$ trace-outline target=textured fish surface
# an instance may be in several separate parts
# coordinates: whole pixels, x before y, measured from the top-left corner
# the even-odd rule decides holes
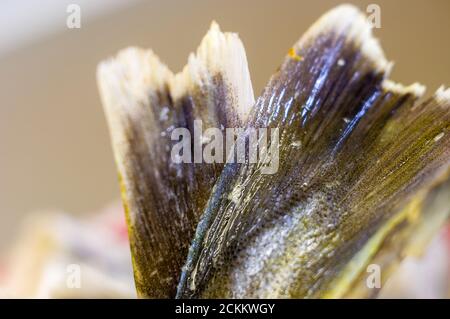
[[[383,281],[405,254],[415,253],[447,218],[450,212],[450,90],[441,88],[431,97],[419,103],[425,88],[417,83],[405,87],[388,79],[392,64],[387,60],[364,15],[355,6],[343,5],[332,10],[319,19],[290,50],[282,64],[255,103],[243,45],[235,34],[222,33],[214,23],[183,71],[175,76],[151,52],[132,48],[120,52],[116,58],[102,63],[98,71],[98,82],[110,129],[127,215],[137,290],[141,297],[221,298],[282,298],[373,297],[378,289],[368,289],[365,279],[367,265],[374,262],[383,269]],[[278,128],[278,164],[273,174],[262,174],[267,158],[259,157],[257,162],[175,164],[169,155],[174,143],[169,137],[172,129],[182,127],[192,132],[195,119],[202,119],[204,127],[243,127],[247,144],[254,129]]]
[[[280,132],[278,173],[271,175],[260,174],[262,164],[229,164],[224,168],[198,227],[178,290],[178,297],[284,298],[343,297],[350,293],[352,286],[366,280],[357,277],[369,262],[377,260],[386,269],[396,259],[392,256],[382,257],[384,252],[401,254],[413,233],[417,236],[420,225],[425,222],[429,231],[442,223],[449,214],[448,196],[446,205],[423,210],[425,198],[443,197],[429,191],[449,176],[450,127],[449,91],[440,90],[433,97],[419,105],[413,103],[423,94],[423,87],[418,84],[406,87],[387,80],[390,67],[364,16],[352,6],[340,6],[322,17],[294,46],[257,101],[248,121],[248,127],[278,127]],[[361,289],[356,296],[367,296],[372,292]],[[394,235],[396,247],[388,247],[388,242]],[[439,191],[448,195],[448,187],[439,187]]]
[[[163,298],[174,297],[178,281],[198,220],[204,209],[211,190],[223,167],[220,163],[205,164],[201,163],[176,163],[171,160],[171,150],[176,141],[172,141],[171,134],[175,128],[185,128],[192,132],[191,137],[194,146],[194,120],[201,120],[204,129],[211,127],[239,126],[246,118],[248,111],[255,102],[243,46],[236,34],[222,33],[214,22],[195,54],[191,55],[183,71],[175,75],[149,50],[130,48],[123,50],[114,58],[102,63],[98,69],[98,83],[112,138],[112,142],[122,190],[122,196],[127,216],[137,290],[141,297]]]

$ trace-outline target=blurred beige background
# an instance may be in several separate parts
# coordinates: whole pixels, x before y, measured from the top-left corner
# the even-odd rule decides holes
[[[24,0],[23,6],[17,6],[15,1],[5,0],[0,5],[0,85],[0,252],[12,241],[19,222],[24,215],[37,209],[59,209],[78,214],[98,209],[119,196],[115,170],[106,125],[97,92],[95,73],[97,63],[126,46],[135,45],[153,49],[174,71],[180,70],[186,61],[188,53],[194,50],[214,18],[225,31],[237,31],[245,44],[256,95],[260,92],[266,81],[279,64],[289,48],[322,13],[341,2],[328,0],[303,1],[299,0],[269,1],[260,0],[192,1],[156,0],[127,2],[98,0],[84,1],[40,1]],[[381,6],[381,28],[375,32],[380,39],[388,58],[396,62],[392,78],[406,84],[417,80],[427,85],[429,94],[441,84],[450,85],[450,0],[418,0],[374,1],[350,1],[365,10],[368,4],[375,3]],[[79,3],[82,11],[82,29],[66,29],[66,8],[68,3]]]

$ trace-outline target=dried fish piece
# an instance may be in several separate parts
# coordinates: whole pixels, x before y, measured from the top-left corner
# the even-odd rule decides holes
[[[377,262],[387,273],[402,255],[423,242],[449,215],[450,130],[450,91],[442,89],[421,105],[415,105],[425,90],[419,83],[406,87],[388,80],[391,64],[387,61],[364,16],[354,6],[344,5],[329,12],[312,27],[289,52],[279,71],[274,75],[252,109],[253,95],[243,48],[236,36],[222,34],[214,24],[195,55],[191,56],[188,65],[180,75],[173,75],[151,52],[133,49],[120,53],[117,59],[99,67],[99,84],[112,136],[115,156],[121,178],[123,200],[127,210],[138,294],[145,297],[172,297],[198,220],[201,215],[177,289],[177,297],[315,297],[372,296],[363,284],[362,271],[369,262]],[[210,127],[247,126],[247,139],[252,128],[279,128],[279,171],[273,175],[261,174],[265,158],[254,164],[175,164],[170,157],[171,142],[167,133],[172,127],[184,127],[192,131],[194,119],[200,119]]]
[[[122,50],[116,58],[102,63],[98,70],[98,82],[105,111],[109,124],[116,163],[118,167],[122,196],[127,215],[137,291],[141,297],[174,297],[180,273],[199,218],[204,209],[211,190],[224,164],[175,163],[171,158],[171,149],[175,142],[171,140],[171,131],[175,128],[186,128],[192,131],[195,120],[201,120],[205,128],[214,127],[239,126],[246,118],[254,99],[244,48],[236,34],[222,33],[217,24],[213,23],[209,31],[202,41],[196,53],[190,56],[188,63],[181,73],[175,75],[150,51],[133,48]]]
[[[450,214],[448,180],[450,172],[450,90],[440,90],[431,98],[420,105],[414,104],[425,89],[419,83],[406,87],[387,80],[391,65],[386,59],[364,16],[353,6],[343,5],[327,13],[298,42],[270,81],[249,117],[248,127],[278,127],[280,131],[280,163],[278,173],[271,176],[260,174],[261,164],[227,164],[218,180],[196,232],[178,289],[178,297],[277,298],[364,296],[369,295],[361,287],[361,273],[370,261],[379,262],[386,270],[409,247],[413,239],[418,241],[434,231]]]

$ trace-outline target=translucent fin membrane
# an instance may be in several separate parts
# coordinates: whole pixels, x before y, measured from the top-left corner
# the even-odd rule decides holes
[[[359,276],[371,260],[381,260],[387,253],[400,255],[413,235],[424,234],[436,229],[449,214],[448,207],[426,211],[435,204],[436,188],[449,190],[440,184],[447,179],[450,165],[450,103],[444,89],[420,106],[413,103],[423,94],[424,88],[417,84],[407,87],[387,80],[390,68],[363,15],[353,6],[339,6],[321,18],[289,52],[279,71],[273,76],[249,116],[248,127],[276,127],[280,129],[279,168],[275,175],[260,174],[262,164],[227,164],[218,180],[196,232],[178,289],[178,297],[261,298],[339,297],[347,295],[362,280]],[[386,270],[394,262],[384,257],[382,265]],[[396,245],[389,244],[394,236],[401,238]]]
[[[353,6],[344,5],[332,10],[319,19],[292,48],[255,103],[244,49],[236,34],[223,34],[215,22],[183,70],[174,76],[151,51],[130,48],[120,52],[117,57],[101,64],[98,71],[98,82],[110,129],[127,214],[137,289],[141,297],[247,297],[258,298],[373,297],[377,291],[366,289],[365,267],[372,262],[381,265],[383,281],[405,254],[415,253],[449,216],[450,132],[450,95],[448,89],[441,88],[429,99],[418,105],[425,88],[417,83],[405,87],[388,79],[392,64],[387,60],[364,15]],[[278,166],[273,175],[262,174],[265,158],[259,158],[257,163],[209,164],[175,164],[169,156],[173,143],[169,135],[174,128],[186,128],[192,133],[195,119],[203,120],[203,128],[244,126],[246,140],[249,144],[252,128],[275,128],[279,129]]]
[[[126,207],[137,290],[141,297],[174,297],[181,270],[200,215],[203,211],[211,190],[222,169],[222,164],[175,164],[171,157],[171,148],[176,141],[171,141],[171,131],[176,128],[188,128],[192,133],[194,120],[203,120],[203,128],[234,126],[245,121],[249,108],[255,103],[244,48],[236,34],[221,33],[217,24],[213,23],[195,55],[191,55],[187,65],[180,74],[175,75],[150,51],[134,48],[125,49],[114,58],[104,62],[98,67],[98,83],[111,134],[113,148],[121,185],[123,202]]]

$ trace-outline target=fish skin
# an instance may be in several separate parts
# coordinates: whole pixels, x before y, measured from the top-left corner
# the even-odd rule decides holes
[[[204,164],[188,163],[175,163],[171,158],[171,150],[176,141],[171,140],[171,128],[187,128],[191,133],[191,146],[194,142],[193,122],[201,119],[204,129],[211,127],[240,126],[254,100],[244,48],[236,34],[222,33],[214,22],[195,54],[191,55],[183,71],[175,75],[149,50],[134,48],[125,49],[114,58],[100,64],[97,75],[101,96],[111,135],[113,149],[118,170],[122,197],[126,212],[135,278],[138,295],[143,298],[174,298],[180,274],[200,216],[204,209],[211,190],[223,167],[221,163]]]
[[[280,170],[274,175],[260,174],[261,164],[227,164],[217,182],[204,214],[199,223],[178,288],[177,297],[184,298],[310,298],[346,296],[364,266],[381,251],[387,239],[396,234],[410,239],[420,218],[413,219],[411,215],[426,216],[426,212],[421,208],[438,181],[447,179],[450,162],[450,99],[439,99],[436,95],[420,105],[414,104],[424,91],[418,86],[388,85],[389,64],[382,55],[381,49],[371,50],[378,44],[370,35],[370,29],[363,15],[352,6],[341,6],[326,15],[294,47],[300,60],[288,55],[277,73],[272,77],[249,117],[248,127],[278,127],[280,131]],[[363,250],[382,229],[386,229],[369,254]],[[436,229],[449,214],[448,210],[441,210],[431,228]],[[233,201],[229,197],[237,187],[244,190]],[[347,270],[356,257],[360,258],[359,266]],[[408,221],[411,227],[396,227]],[[406,210],[414,201],[416,209]],[[395,219],[394,227],[387,227]],[[389,252],[400,251],[399,246]]]
[[[218,48],[233,36],[227,35],[200,48],[181,73],[174,75],[149,51],[131,49],[135,57],[114,60],[101,66],[98,73],[99,85],[110,129],[128,225],[137,290],[140,297],[161,298],[175,297],[190,298],[216,297],[225,298],[303,298],[372,297],[378,292],[365,288],[364,267],[370,262],[379,263],[387,274],[402,257],[437,228],[448,216],[450,139],[449,90],[440,92],[420,105],[415,104],[423,92],[418,84],[407,87],[388,81],[390,65],[367,26],[365,17],[353,6],[343,5],[333,10],[320,19],[290,50],[284,62],[252,108],[253,93],[245,59],[234,51],[216,50],[216,62],[202,60],[209,48]],[[172,145],[167,135],[160,134],[173,126],[191,129],[194,119],[201,119],[210,127],[245,125],[249,128],[280,128],[280,167],[275,175],[261,175],[262,163],[215,165],[198,164],[178,165],[171,163],[168,152]],[[232,63],[217,72],[217,65]],[[213,32],[221,31],[213,24]]]

